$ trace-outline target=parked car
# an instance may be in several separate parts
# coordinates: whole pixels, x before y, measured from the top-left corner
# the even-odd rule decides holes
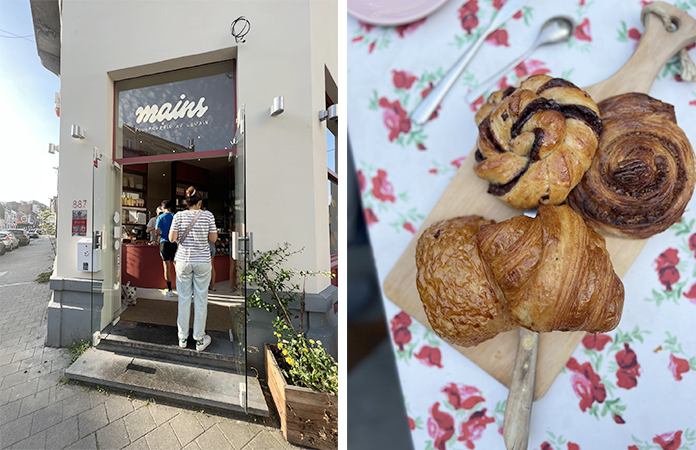
[[[19,247],[19,241],[17,237],[11,232],[7,230],[2,230],[0,233],[0,243],[2,243],[5,250],[10,251],[14,249]]]
[[[35,230],[30,230],[28,234],[31,240],[32,239],[38,239],[39,237],[39,235],[37,231]]]
[[[8,231],[12,233],[16,236],[19,241],[19,245],[21,246],[25,246],[29,244],[30,243],[30,239],[25,229],[9,229],[4,231]]]

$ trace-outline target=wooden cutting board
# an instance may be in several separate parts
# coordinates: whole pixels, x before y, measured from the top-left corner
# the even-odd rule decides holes
[[[488,182],[476,177],[473,170],[474,158],[468,157],[451,182],[385,280],[383,287],[387,297],[412,317],[430,329],[416,286],[415,248],[419,235],[435,221],[466,215],[478,215],[498,221],[506,220],[523,212],[508,207],[502,202],[487,194]],[[654,2],[667,12],[679,29],[674,32],[666,31],[659,16],[649,14],[645,31],[633,55],[618,72],[604,81],[585,89],[597,103],[610,96],[631,92],[649,93],[652,83],[668,60],[682,48],[696,40],[696,21],[678,8],[662,2]],[[555,332],[540,334],[534,400],[540,399],[544,395],[584,336],[585,332]],[[509,388],[518,344],[518,330],[512,330],[472,348],[454,347],[492,376]],[[605,236],[607,245],[616,273],[623,277],[647,241]]]

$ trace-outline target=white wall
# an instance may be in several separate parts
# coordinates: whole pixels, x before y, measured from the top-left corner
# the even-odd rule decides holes
[[[324,64],[336,76],[337,59],[336,0],[250,1],[213,0],[204,1],[141,1],[109,0],[97,1],[63,0],[61,74],[61,135],[58,238],[61,251],[57,264],[57,277],[88,277],[76,269],[76,237],[70,236],[72,201],[88,200],[91,215],[92,148],[96,146],[111,155],[113,150],[114,81],[226,59],[237,55],[237,100],[247,106],[247,229],[254,232],[256,250],[268,250],[287,240],[297,249],[305,246],[305,251],[293,261],[295,268],[329,270],[328,209],[326,203],[326,158],[324,124],[317,121],[317,114],[324,106]],[[248,18],[251,28],[245,43],[237,45],[230,33],[230,23],[241,14]],[[95,228],[105,229],[111,214],[100,205],[95,206]],[[285,113],[271,118],[268,111],[275,96],[285,96]],[[96,191],[110,187],[103,164],[97,171]],[[70,124],[79,124],[86,133],[84,140],[70,138]],[[318,292],[328,284],[328,280],[319,279],[307,284],[308,292]]]

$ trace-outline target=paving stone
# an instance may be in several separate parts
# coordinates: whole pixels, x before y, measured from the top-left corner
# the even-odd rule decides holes
[[[0,389],[4,389],[8,388],[13,387],[26,381],[27,379],[27,374],[22,371],[19,371],[8,375],[4,377]]]
[[[29,348],[31,349],[27,349],[14,353],[11,362],[15,362],[24,360],[28,358],[33,357],[35,350],[34,348]]]
[[[185,446],[204,432],[203,428],[198,421],[193,415],[186,413],[181,413],[169,421],[182,446]]]
[[[219,418],[215,416],[209,414],[201,413],[196,413],[195,416],[198,420],[205,431],[219,422]]]
[[[31,417],[22,418],[21,417],[17,419],[1,426],[0,427],[0,436],[2,440],[2,445],[4,448],[8,448],[12,445],[30,436],[31,426]]]
[[[44,361],[52,361],[63,356],[67,354],[67,350],[61,348],[43,347],[42,353],[42,357]]]
[[[4,405],[10,402],[10,398],[12,390],[12,388],[10,388],[6,389],[0,390],[0,405]]]
[[[16,400],[21,399],[30,395],[36,394],[38,391],[38,380],[31,380],[18,385],[13,387],[11,395],[9,400],[12,402]]]
[[[34,355],[28,358],[26,358],[20,361],[20,370],[27,370],[32,369],[38,366],[42,365],[42,361],[39,354],[39,356]],[[48,363],[47,365],[50,370],[50,366]]]
[[[5,354],[1,357],[0,358],[0,366],[3,366],[11,363],[13,358],[14,354]],[[5,351],[6,353],[6,348]]]
[[[123,449],[124,450],[149,450],[149,448],[145,437],[141,437],[141,438],[133,442],[128,446]],[[179,448],[178,445],[177,447],[173,447],[173,449],[175,449]]]
[[[96,433],[97,441],[99,449],[103,450],[106,449],[120,449],[130,444],[130,440],[126,429],[124,421],[121,419],[112,422],[108,425],[100,429]]]
[[[0,340],[0,347],[5,348],[9,348],[15,346],[19,344],[20,338],[18,337],[12,337],[14,338],[4,339]]]
[[[77,415],[57,424],[46,430],[47,436],[47,443],[52,445],[46,447],[49,448],[61,449],[78,441],[79,440]]]
[[[26,439],[19,442],[12,447],[15,450],[34,450],[38,449],[51,448],[51,447],[47,445],[47,435],[45,431],[41,431],[43,432],[32,434]]]
[[[83,412],[78,415],[78,425],[79,435],[81,439],[108,424],[108,420],[106,414],[106,410],[103,404],[102,404]]]
[[[64,418],[68,418],[79,414],[90,409],[89,397],[83,392],[81,392],[71,397],[69,402],[65,402],[64,405],[63,412]],[[58,396],[58,390],[56,390],[56,399]]]
[[[150,413],[148,408],[140,408],[126,415],[124,419],[127,430],[131,441],[134,441],[138,439],[155,428],[156,424]]]
[[[63,421],[63,402],[58,403],[55,403],[37,411],[34,414],[32,429],[32,434],[37,433]]]
[[[96,439],[96,435],[93,433],[81,439],[70,446],[65,450],[98,450]]]
[[[21,405],[21,401],[15,401],[3,406],[0,410],[0,425],[3,425],[12,421],[18,418]]]
[[[254,450],[282,449],[283,445],[269,432],[260,432],[248,443],[245,449]]]
[[[118,396],[112,396],[105,402],[105,406],[107,411],[107,415],[110,422],[112,422],[130,413],[134,410],[130,400],[124,397]]]
[[[168,421],[180,413],[180,409],[168,405],[156,404],[149,404],[148,408],[155,422],[158,426]]]
[[[26,349],[26,343],[19,343],[7,348],[6,355],[12,355],[17,352],[22,351]]]
[[[159,426],[149,433],[144,435],[150,450],[166,450],[177,449],[181,447],[178,439],[169,423],[165,423]],[[212,449],[213,447],[208,447]]]
[[[45,390],[35,394],[27,396],[22,399],[22,405],[20,411],[20,419],[21,417],[48,406],[49,394],[49,390]]]
[[[182,448],[182,450],[201,450],[200,446],[199,446],[195,440],[193,442],[192,440],[189,444]]]
[[[236,450],[217,426],[212,426],[195,440],[202,449],[213,449],[226,450],[224,449]]]
[[[57,386],[61,382],[62,378],[62,373],[59,371],[48,372],[48,371],[41,370],[39,374],[38,380],[39,380],[38,390],[41,390]]]
[[[251,441],[259,432],[259,430],[251,427],[248,423],[241,421],[230,419],[221,421],[218,426],[225,435],[227,439],[231,442],[236,449],[241,449]]]
[[[102,393],[95,389],[97,388],[93,388],[93,390],[89,390],[89,397],[91,406],[94,407],[105,403],[109,398],[108,394]]]

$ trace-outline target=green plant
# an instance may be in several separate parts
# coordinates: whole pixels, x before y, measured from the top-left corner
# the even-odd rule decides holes
[[[91,347],[91,342],[86,342],[83,340],[73,342],[68,348],[67,346],[68,353],[72,356],[71,360],[70,365],[76,361],[85,351]]]
[[[43,272],[39,274],[35,280],[36,282],[41,283],[45,283],[49,281],[50,280],[51,272]]]
[[[248,306],[262,308],[275,315],[273,322],[278,343],[278,352],[277,357],[281,369],[288,382],[297,386],[302,386],[317,391],[330,392],[338,396],[338,364],[327,352],[321,342],[308,339],[303,328],[303,320],[305,305],[305,286],[307,277],[320,275],[330,278],[334,275],[327,271],[313,271],[289,269],[285,267],[291,257],[305,250],[289,251],[290,244],[286,243],[273,250],[254,253],[254,260],[249,262],[244,276],[246,281],[257,288],[246,297]],[[289,312],[290,306],[299,300],[300,304],[299,326],[296,330]],[[301,288],[298,279],[303,283]]]
[[[104,394],[108,394],[109,390],[109,388],[108,386],[104,386],[96,385],[96,390],[101,393]]]

